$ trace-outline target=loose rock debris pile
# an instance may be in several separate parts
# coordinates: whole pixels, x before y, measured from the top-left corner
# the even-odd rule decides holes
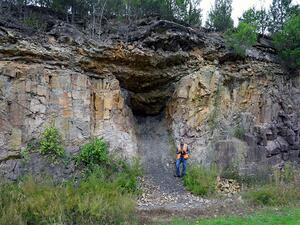
[[[214,200],[210,200],[195,196],[188,192],[181,193],[175,192],[165,192],[160,189],[161,188],[153,183],[151,178],[141,178],[140,182],[141,186],[142,193],[137,200],[137,204],[139,209],[152,209],[156,208],[175,209],[184,209],[197,208],[214,204]]]
[[[237,193],[241,191],[241,187],[239,183],[236,181],[232,179],[226,179],[218,177],[217,178],[217,192],[223,194],[228,195],[232,195]]]

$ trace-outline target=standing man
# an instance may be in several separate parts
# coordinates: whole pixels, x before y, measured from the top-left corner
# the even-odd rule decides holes
[[[182,139],[180,139],[180,142],[178,146],[177,145],[176,158],[176,173],[175,177],[182,177],[186,175],[186,172],[187,160],[189,156],[189,150],[187,144],[183,142],[185,141]],[[181,162],[183,165],[182,174],[180,174],[180,166]]]

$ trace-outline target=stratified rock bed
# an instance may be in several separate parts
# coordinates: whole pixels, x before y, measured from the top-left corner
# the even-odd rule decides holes
[[[125,33],[118,28],[108,27],[101,41],[92,40],[74,26],[58,21],[50,27],[47,33],[26,34],[12,26],[4,27],[4,22],[0,28],[0,170],[1,176],[14,180],[28,169],[22,167],[21,150],[38,138],[48,124],[54,124],[61,132],[68,152],[72,155],[77,154],[80,146],[92,137],[103,137],[109,142],[111,151],[117,152],[127,159],[144,154],[143,143],[150,152],[154,150],[144,141],[152,136],[145,126],[141,133],[139,117],[144,118],[159,115],[163,118],[156,127],[167,129],[169,139],[155,139],[155,144],[161,147],[157,151],[167,148],[183,137],[192,150],[191,162],[200,162],[206,166],[216,162],[222,171],[234,166],[238,173],[250,175],[263,174],[267,177],[271,167],[278,166],[288,163],[299,165],[300,160],[299,120],[300,110],[300,86],[299,71],[291,74],[280,65],[274,50],[265,37],[260,37],[256,46],[248,49],[245,59],[239,60],[226,48],[221,34],[183,26],[172,22],[161,20],[147,20],[127,27]],[[163,189],[182,191],[182,185],[172,179],[173,164],[171,157],[158,159],[150,157],[152,163],[157,163],[153,173],[158,174],[160,170],[167,174],[164,178],[165,185],[159,185],[160,177],[152,175],[152,181]],[[150,170],[145,163],[145,171],[150,174]],[[174,146],[169,151],[174,154]]]

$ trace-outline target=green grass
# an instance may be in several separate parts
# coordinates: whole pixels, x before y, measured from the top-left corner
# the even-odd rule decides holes
[[[205,168],[204,166],[198,165],[191,165],[188,169],[187,175],[184,178],[184,185],[186,186],[187,190],[192,192],[192,193],[196,195],[203,196],[209,195],[215,192],[216,190],[216,183],[217,173],[216,169],[212,168]]]
[[[84,225],[103,224],[135,224],[135,197],[138,191],[137,182],[137,177],[141,174],[138,162],[130,164],[121,161],[117,161],[105,167],[96,166],[92,169],[87,170],[85,174],[80,181],[70,181],[63,183],[54,183],[51,179],[32,177],[33,176],[25,177],[20,181],[13,183],[7,183],[0,185],[0,224],[6,225],[47,224],[58,224],[63,225],[80,224]]]
[[[277,184],[277,186],[274,182],[273,184],[269,184],[257,187],[252,188],[246,191],[244,195],[244,198],[250,202],[255,204],[257,205],[278,206],[283,206],[290,205],[296,203],[300,201],[300,187],[294,184]]]
[[[245,216],[240,216],[218,217],[220,218],[198,220],[194,222],[188,222],[180,220],[175,221],[170,224],[175,225],[184,225],[188,224],[193,225],[296,225],[300,224],[300,208],[296,209],[287,209],[275,210],[275,209],[257,213]]]

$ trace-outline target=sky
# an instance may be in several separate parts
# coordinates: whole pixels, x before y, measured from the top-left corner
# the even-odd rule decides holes
[[[261,7],[268,9],[272,2],[272,0],[233,0],[232,3],[233,10],[232,13],[232,17],[236,26],[238,23],[238,18],[242,16],[243,12],[250,8],[254,6],[257,9],[261,9]],[[200,4],[200,8],[202,9],[202,13],[203,17],[202,20],[204,24],[206,20],[209,12],[209,11],[213,5],[215,0],[202,0]],[[300,4],[300,0],[293,0],[293,4]]]

